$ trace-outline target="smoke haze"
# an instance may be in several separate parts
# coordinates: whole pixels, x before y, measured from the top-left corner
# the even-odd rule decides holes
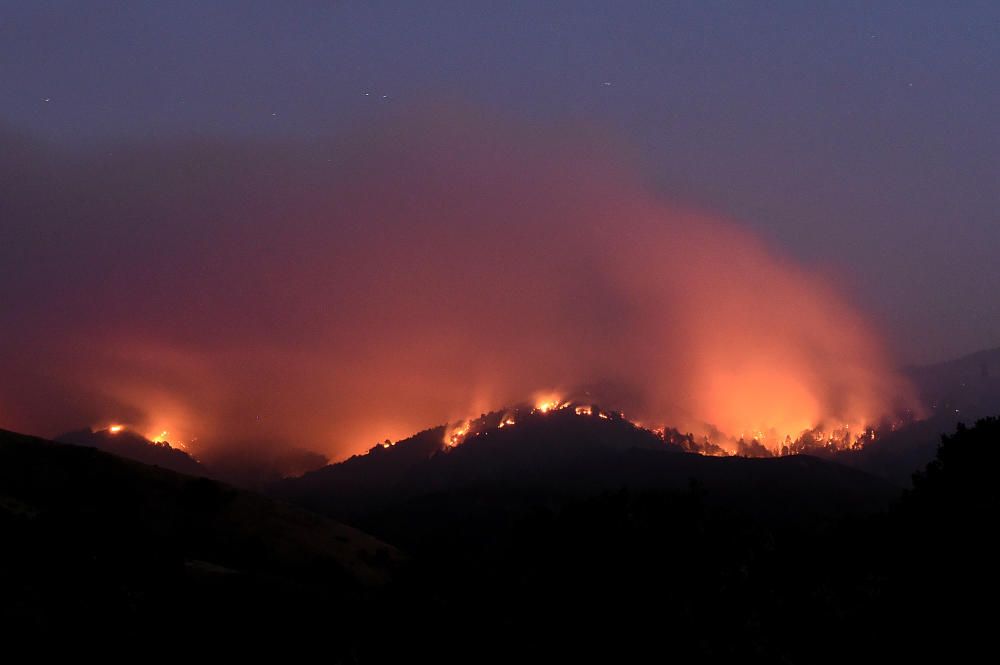
[[[219,455],[234,447],[307,447],[337,459],[363,450],[375,442],[529,398],[541,390],[583,391],[641,421],[692,430],[713,426],[732,437],[758,430],[792,434],[823,424],[862,425],[914,404],[910,390],[896,373],[877,333],[827,279],[792,263],[727,220],[657,199],[609,148],[580,130],[532,129],[452,114],[358,130],[351,139],[317,144],[240,144],[201,139],[169,144],[96,145],[71,149],[0,136],[0,290],[3,343],[0,353],[0,426],[50,436],[79,426],[124,422],[151,437],[165,432],[198,455]]]

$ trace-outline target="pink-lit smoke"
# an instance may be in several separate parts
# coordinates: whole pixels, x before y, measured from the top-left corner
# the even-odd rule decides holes
[[[400,123],[317,145],[248,145],[207,141],[62,150],[7,138],[0,159],[2,346],[0,350],[0,426],[46,435],[81,426],[122,422],[209,455],[236,446],[295,445],[342,458],[381,440],[521,401],[542,390],[583,390],[638,419],[695,431],[711,425],[732,436],[759,431],[793,434],[823,424],[860,426],[912,403],[910,394],[865,318],[824,279],[776,254],[733,223],[657,199],[623,168],[575,133],[522,129],[454,117]]]

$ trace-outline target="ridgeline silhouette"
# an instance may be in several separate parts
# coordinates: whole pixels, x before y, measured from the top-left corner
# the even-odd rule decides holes
[[[763,459],[705,457],[684,452],[622,419],[580,418],[554,412],[447,447],[442,427],[272,487],[275,493],[331,515],[344,515],[372,536],[313,513],[208,480],[131,462],[99,451],[0,432],[0,584],[0,626],[20,635],[109,631],[158,640],[167,629],[177,645],[227,640],[247,646],[271,639],[286,645],[305,635],[322,635],[325,651],[334,662],[393,662],[412,657],[442,662],[534,660],[642,660],[655,653],[685,662],[841,663],[846,659],[962,658],[989,648],[993,615],[987,603],[997,590],[995,522],[998,506],[995,477],[1000,455],[1000,420],[990,417],[944,438],[933,459],[906,490],[843,464],[802,456]]]

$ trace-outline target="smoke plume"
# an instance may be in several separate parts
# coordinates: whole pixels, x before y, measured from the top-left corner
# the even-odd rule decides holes
[[[913,402],[874,330],[829,281],[781,256],[729,221],[661,200],[582,132],[522,128],[452,116],[360,130],[349,139],[308,144],[252,144],[209,140],[68,148],[3,137],[0,164],[0,324],[0,426],[44,435],[116,422],[184,444],[200,456],[218,455],[234,447],[303,446],[340,459],[380,440],[524,400],[541,390],[584,391],[637,419],[693,431],[713,427],[733,437],[757,431],[795,434],[823,424],[863,426]]]

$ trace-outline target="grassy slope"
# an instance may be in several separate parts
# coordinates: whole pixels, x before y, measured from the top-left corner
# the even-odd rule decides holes
[[[364,584],[383,582],[400,556],[393,548],[353,528],[287,504],[203,478],[196,478],[120,458],[94,449],[56,443],[0,430],[0,496],[24,518],[30,519],[45,513],[64,513],[84,520],[115,521],[139,518],[142,523],[133,526],[148,533],[178,542],[185,557],[214,556],[219,564],[232,569],[250,568],[268,571],[293,571],[307,565],[331,565],[352,580]]]
[[[204,478],[197,478],[127,460],[90,448],[55,443],[0,430],[0,623],[0,636],[62,633],[94,637],[113,627],[116,634],[151,640],[168,635],[174,640],[239,640],[247,649],[283,634],[327,635],[331,655],[349,652],[359,624],[367,620],[382,586],[393,577],[404,557],[393,547],[346,525],[287,504]]]

